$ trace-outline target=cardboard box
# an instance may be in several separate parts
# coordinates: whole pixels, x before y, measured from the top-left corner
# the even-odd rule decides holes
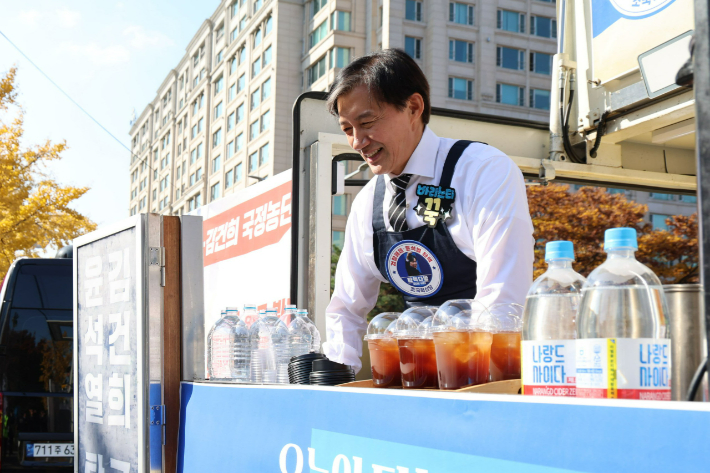
[[[453,393],[474,393],[497,394],[520,394],[521,380],[515,379],[488,383],[474,386],[467,387],[456,390],[439,390],[427,389],[424,391],[450,392]],[[362,380],[338,385],[338,387],[358,388],[387,389],[387,388],[375,388],[373,384],[372,380]],[[390,389],[402,389],[400,388],[388,388]]]

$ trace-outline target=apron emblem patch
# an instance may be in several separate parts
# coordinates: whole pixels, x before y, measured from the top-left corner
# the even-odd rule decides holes
[[[424,224],[432,228],[436,227],[439,221],[445,222],[451,218],[452,209],[455,198],[455,189],[448,187],[443,188],[440,186],[422,184],[418,184],[416,193],[419,197],[417,205],[414,209],[417,214],[423,218]]]
[[[432,296],[441,289],[443,282],[443,274],[438,260],[431,250],[419,242],[411,240],[404,240],[391,247],[387,255],[387,274],[390,281],[398,290],[407,295],[422,298]]]

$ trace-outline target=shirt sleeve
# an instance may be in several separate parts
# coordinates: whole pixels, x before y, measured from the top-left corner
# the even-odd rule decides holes
[[[471,229],[477,263],[477,300],[488,306],[499,303],[515,303],[523,305],[529,288],[532,282],[534,255],[533,227],[528,207],[525,185],[521,171],[510,158],[499,152],[482,162],[481,166],[469,188],[475,190],[467,219],[467,223]]]
[[[372,199],[365,198],[372,195],[372,189],[365,188],[356,198],[346,225],[344,244],[336,269],[334,291],[330,302],[326,310],[326,340],[323,344],[323,352],[331,360],[352,366],[356,372],[360,370],[363,340],[367,327],[366,314],[370,312],[377,302],[380,284],[383,279],[374,262],[374,255],[372,235]]]

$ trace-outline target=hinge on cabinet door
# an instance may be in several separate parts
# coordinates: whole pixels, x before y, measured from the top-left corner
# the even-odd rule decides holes
[[[161,287],[165,287],[165,281],[166,277],[165,272],[165,247],[150,247],[149,256],[149,265],[154,266],[159,266],[161,273]]]

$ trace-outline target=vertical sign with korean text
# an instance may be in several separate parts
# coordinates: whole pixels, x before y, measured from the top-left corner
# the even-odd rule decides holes
[[[140,226],[133,226],[83,244],[84,237],[76,242],[75,266],[76,330],[75,357],[77,364],[75,393],[78,410],[76,414],[78,437],[75,472],[138,473],[145,469],[140,464],[139,443],[143,437],[140,433],[143,423],[140,410],[141,388],[143,369],[139,349],[142,332],[139,326],[142,319],[141,262],[139,240]],[[132,222],[141,223],[137,218]]]

